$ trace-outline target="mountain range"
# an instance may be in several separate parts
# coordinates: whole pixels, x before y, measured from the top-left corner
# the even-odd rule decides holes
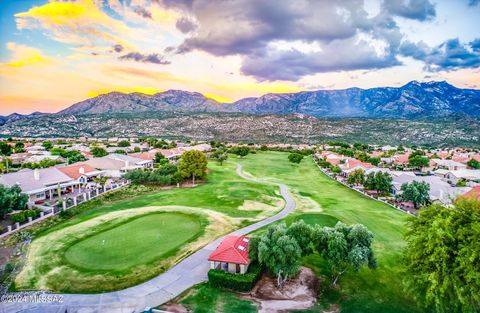
[[[47,113],[35,112],[34,113],[23,115],[24,114],[13,113],[9,115],[5,116],[0,116],[0,126],[5,124],[29,118],[33,118],[42,116],[47,115]]]
[[[220,103],[206,97],[200,93],[175,90],[170,90],[152,95],[137,93],[126,94],[117,92],[105,94],[79,102],[56,114],[65,115],[146,112],[231,112],[253,114],[286,114],[299,113],[319,117],[344,118],[356,117],[375,118],[417,118],[446,116],[455,113],[459,113],[476,117],[480,117],[480,90],[456,88],[444,81],[440,82],[421,82],[413,81],[401,87],[381,87],[368,89],[354,88],[339,90],[329,90],[307,91],[295,93],[287,93],[267,94],[260,97],[245,98],[232,103]]]

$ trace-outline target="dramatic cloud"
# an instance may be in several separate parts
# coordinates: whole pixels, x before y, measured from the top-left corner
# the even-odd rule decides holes
[[[114,51],[118,53],[122,52],[124,49],[124,47],[122,45],[118,44],[117,44],[113,46]]]
[[[389,50],[380,52],[367,42],[356,38],[349,39],[333,41],[329,44],[323,45],[320,51],[302,52],[294,48],[287,50],[276,50],[264,55],[255,55],[246,57],[241,69],[244,74],[253,76],[260,80],[265,80],[269,81],[278,80],[286,80],[295,81],[306,75],[335,71],[347,71],[361,69],[375,69],[395,66],[401,64]],[[355,51],[354,55],[350,51]]]
[[[176,23],[176,28],[180,30],[183,33],[188,33],[196,29],[197,27],[197,25],[191,20],[187,18],[183,17],[179,19],[178,19]]]
[[[152,15],[148,10],[141,6],[134,6],[133,9],[134,12],[140,16],[144,18],[152,19]]]
[[[254,2],[246,0],[224,1],[198,0],[186,9],[189,15],[195,17],[197,29],[178,47],[177,52],[182,54],[197,50],[201,50],[217,56],[240,55],[243,60],[241,72],[261,80],[297,80],[307,75],[330,71],[343,71],[355,69],[374,69],[394,66],[400,64],[396,57],[403,35],[393,17],[400,16],[409,19],[424,21],[432,19],[436,14],[434,5],[427,0],[387,1],[382,5],[379,14],[370,16],[363,6],[363,1],[354,0],[318,1],[303,0],[289,1],[266,0]],[[291,45],[298,42],[307,45],[317,45],[321,51],[306,51]]]
[[[435,17],[436,13],[435,6],[428,0],[398,0],[394,1],[384,1],[383,5],[386,11],[394,15],[401,16],[406,18],[411,19],[422,21],[429,20]]]
[[[138,52],[132,52],[127,54],[120,57],[118,58],[121,60],[132,60],[138,62],[147,63],[151,63],[165,65],[172,63],[164,59],[164,57],[159,54],[142,54]]]
[[[422,42],[415,44],[411,42],[402,43],[400,50],[403,55],[425,62],[426,68],[430,71],[451,70],[463,68],[476,68],[480,67],[480,38],[474,40],[463,45],[457,38],[448,40],[436,47],[431,48]]]

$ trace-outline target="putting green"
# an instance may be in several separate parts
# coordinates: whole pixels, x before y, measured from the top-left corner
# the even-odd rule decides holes
[[[66,250],[65,257],[70,264],[88,270],[124,270],[137,265],[149,263],[159,258],[171,255],[181,246],[200,233],[202,226],[197,216],[178,213],[156,213],[146,215],[130,220],[123,224],[101,232],[75,243]]]

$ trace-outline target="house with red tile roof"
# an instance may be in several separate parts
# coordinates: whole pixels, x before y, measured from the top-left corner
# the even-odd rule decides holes
[[[237,236],[231,235],[225,237],[220,244],[210,255],[208,259],[211,265],[211,269],[222,270],[226,272],[245,274],[251,261],[248,256],[249,237],[245,236]]]
[[[407,153],[401,154],[395,154],[391,157],[392,161],[393,164],[400,165],[404,165],[408,164],[409,160],[410,153],[408,151]]]
[[[367,170],[376,167],[369,163],[363,162],[359,160],[353,158],[345,159],[345,163],[339,165],[340,168],[345,177],[355,170],[360,169],[361,169],[365,171]]]
[[[475,186],[469,191],[463,195],[464,197],[471,198],[475,199],[480,200],[480,186]]]
[[[76,164],[68,166],[57,167],[57,169],[69,177],[73,180],[83,184],[86,183],[93,178],[101,175],[105,172],[98,170],[91,166],[87,164],[82,163],[82,164],[78,163],[80,164]]]
[[[149,152],[140,152],[136,153],[132,153],[128,155],[134,157],[147,161],[151,161],[155,159],[155,153]]]
[[[344,156],[334,152],[328,151],[322,151],[321,153],[317,153],[315,156],[319,159],[326,159],[324,160],[334,166],[339,164],[344,160],[348,158]]]

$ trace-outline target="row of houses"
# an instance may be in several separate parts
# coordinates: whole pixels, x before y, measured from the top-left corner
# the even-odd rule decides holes
[[[461,195],[465,195],[473,189],[480,185],[480,170],[467,169],[467,166],[463,164],[452,163],[451,160],[434,159],[434,166],[429,174],[425,173],[418,173],[411,171],[399,171],[387,167],[381,168],[365,162],[330,151],[322,151],[315,154],[315,158],[324,160],[334,166],[338,166],[341,171],[339,179],[343,180],[354,171],[359,169],[364,171],[365,175],[375,172],[387,172],[392,178],[392,194],[398,196],[402,194],[401,187],[403,184],[410,183],[414,181],[425,182],[430,185],[430,189],[429,193],[431,201],[438,201],[448,206],[455,198]],[[465,186],[456,186],[462,180]]]
[[[47,204],[52,206],[61,197],[67,197],[81,192],[90,187],[98,187],[94,181],[95,178],[105,176],[113,180],[118,180],[126,173],[133,170],[144,169],[153,169],[154,165],[155,154],[159,153],[169,160],[174,161],[180,157],[184,151],[197,150],[204,152],[211,151],[211,146],[207,144],[201,144],[195,146],[181,147],[170,149],[153,149],[148,152],[134,153],[128,155],[113,153],[103,157],[91,158],[86,161],[67,166],[63,165],[40,169],[23,169],[17,172],[8,173],[0,176],[0,184],[12,187],[16,185],[22,189],[22,192],[29,196],[29,205]],[[44,151],[41,147],[38,151]]]
[[[94,182],[94,178],[105,176],[114,179],[121,178],[123,174],[131,170],[140,169],[148,169],[153,168],[153,160],[145,160],[126,155],[116,154],[111,154],[107,156],[99,158],[94,158],[68,166],[62,165],[47,168],[37,169],[23,169],[19,171],[6,174],[0,176],[0,184],[11,187],[17,185],[22,189],[22,192],[29,195],[29,205],[42,204],[47,204],[52,205],[61,197],[72,195],[80,193],[86,188],[96,185]]]

